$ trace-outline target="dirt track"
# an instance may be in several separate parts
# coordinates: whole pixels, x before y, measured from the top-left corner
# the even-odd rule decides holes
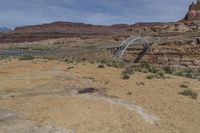
[[[200,103],[199,98],[196,100],[177,94],[184,89],[179,86],[184,82],[189,82],[189,87],[199,93],[200,81],[179,77],[170,76],[170,78],[164,79],[146,79],[146,74],[141,73],[137,73],[131,76],[130,80],[121,80],[121,69],[107,67],[102,69],[97,67],[97,64],[82,63],[76,64],[69,64],[61,62],[44,60],[23,61],[13,60],[9,61],[1,60],[0,65],[0,108],[12,109],[17,111],[22,114],[25,118],[38,124],[38,125],[59,127],[69,129],[79,133],[108,133],[112,132],[117,133],[128,133],[132,132],[141,133],[196,133],[199,131],[200,115]],[[134,110],[132,110],[121,104],[113,104],[113,103],[101,98],[94,98],[99,95],[111,97],[115,99],[120,99],[133,104],[146,110],[150,114],[156,115],[158,119],[151,122],[146,121],[143,117]],[[88,87],[99,88],[99,94],[87,95],[78,95],[76,92],[77,89],[85,88]],[[130,95],[126,94],[129,92],[133,93]],[[141,81],[145,85],[139,84]]]

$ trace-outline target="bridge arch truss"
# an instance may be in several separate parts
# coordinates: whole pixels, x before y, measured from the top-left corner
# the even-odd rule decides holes
[[[144,49],[142,50],[146,52],[146,51],[150,50],[151,46],[146,39],[145,39],[141,37],[137,37],[133,36],[123,41],[120,45],[112,46],[107,48],[108,50],[112,50],[110,51],[119,58],[121,59],[125,53],[126,51],[129,47],[130,46],[143,45]]]

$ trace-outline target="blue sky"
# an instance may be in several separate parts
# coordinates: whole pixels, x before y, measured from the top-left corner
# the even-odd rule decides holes
[[[3,26],[11,27],[12,28],[16,26],[29,25],[45,23],[56,21],[84,22],[85,23],[97,24],[108,25],[120,23],[132,24],[136,22],[157,22],[155,21],[163,22],[176,21],[183,18],[188,9],[189,4],[194,0],[0,0],[0,27]]]

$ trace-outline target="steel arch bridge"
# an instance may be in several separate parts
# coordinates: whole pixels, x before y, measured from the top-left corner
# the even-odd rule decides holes
[[[79,53],[82,51],[87,51],[87,52],[92,50],[93,51],[99,51],[99,49],[109,50],[113,54],[117,57],[121,59],[125,53],[129,46],[143,45],[144,48],[143,51],[141,51],[136,59],[136,61],[141,59],[144,54],[144,53],[149,51],[151,47],[151,44],[154,44],[160,40],[160,38],[155,38],[151,37],[146,39],[139,37],[138,37],[133,36],[123,41],[121,44],[112,46],[104,46],[87,49],[86,48],[80,49],[73,48],[67,49],[61,49],[55,50],[57,49],[51,50],[22,50],[18,49],[10,50],[0,50],[0,58],[12,57],[16,57],[31,56],[44,58],[49,57],[64,57],[70,55],[68,54],[77,53],[75,52]],[[146,40],[148,39],[148,41]]]
[[[145,39],[141,37],[137,37],[133,36],[125,40],[120,44],[115,46],[105,46],[104,48],[111,51],[111,53],[112,53],[117,56],[117,57],[121,59],[128,48],[130,46],[143,45],[144,48],[143,51],[146,52],[150,50],[151,46],[146,39]]]

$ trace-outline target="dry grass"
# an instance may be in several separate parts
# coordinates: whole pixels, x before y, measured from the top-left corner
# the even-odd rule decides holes
[[[145,79],[148,74],[134,71],[134,75],[129,74],[130,80],[122,80],[121,73],[125,70],[120,68],[106,67],[103,69],[98,69],[96,63],[92,64],[85,61],[85,65],[81,64],[82,63],[75,64],[64,62],[60,62],[53,60],[39,60],[38,59],[25,61],[11,60],[10,62],[0,61],[0,96],[5,98],[0,100],[0,107],[5,108],[10,108],[15,109],[29,118],[39,124],[50,125],[66,128],[85,133],[108,133],[113,132],[117,133],[126,132],[153,133],[157,132],[161,133],[172,132],[180,132],[184,133],[193,132],[198,132],[200,129],[199,125],[200,121],[200,114],[199,99],[194,100],[177,94],[182,91],[180,85],[186,81],[190,83],[190,88],[194,88],[192,92],[200,93],[200,81],[188,78],[176,76],[170,76],[173,78],[154,78],[150,80]],[[122,106],[113,105],[104,101],[96,101],[81,97],[72,96],[66,97],[63,92],[72,91],[70,90],[76,88],[101,88],[100,92],[106,95],[120,98],[136,104],[143,107],[154,114],[160,117],[160,120],[152,124],[146,122],[137,114],[133,111],[128,110]],[[26,96],[19,96],[26,93],[30,94]],[[68,69],[69,67],[73,67],[73,69]],[[50,94],[46,92],[51,92]]]

